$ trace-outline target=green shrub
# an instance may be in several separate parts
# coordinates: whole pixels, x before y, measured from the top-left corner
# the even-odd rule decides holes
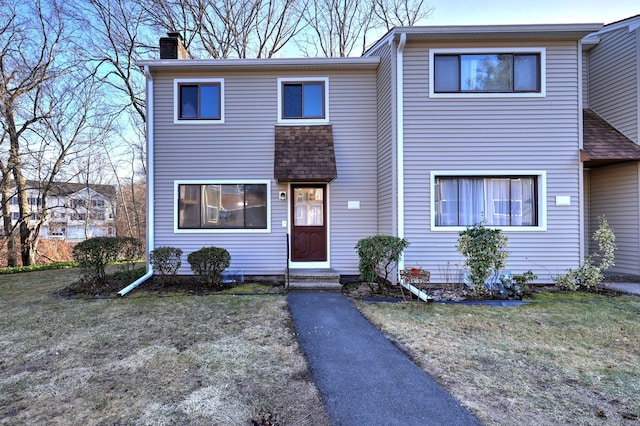
[[[215,247],[204,247],[199,250],[193,252],[188,255],[187,259],[194,274],[205,284],[212,286],[220,286],[223,272],[230,264],[230,254],[226,249]]]
[[[531,294],[531,290],[528,284],[538,278],[531,270],[528,270],[522,274],[516,274],[505,276],[504,275],[501,281],[503,294],[501,296],[502,298],[507,299],[520,300],[525,295]]]
[[[385,235],[376,235],[359,240],[355,247],[358,253],[359,259],[359,268],[361,279],[368,285],[372,292],[383,293],[385,284],[388,282],[388,277],[391,272],[396,266],[404,250],[409,244],[407,240],[397,237]],[[377,281],[377,290],[374,285]]]
[[[499,229],[488,228],[482,223],[471,226],[459,233],[458,243],[455,249],[465,257],[464,267],[469,271],[469,278],[471,282],[470,288],[473,295],[477,297],[485,296],[488,290],[486,285],[487,281],[492,275],[497,279],[499,271],[505,267],[508,254],[506,250],[508,239]]]
[[[560,290],[567,291],[576,291],[581,290],[593,292],[597,291],[599,285],[603,282],[604,278],[603,272],[607,269],[615,265],[614,253],[616,248],[614,232],[609,226],[605,216],[599,217],[599,228],[593,233],[593,238],[598,244],[600,250],[596,253],[590,253],[584,260],[578,269],[569,269],[566,274],[563,274],[553,277],[555,284]],[[595,259],[601,258],[599,266],[595,266]]]
[[[74,268],[80,265],[76,262],[72,262],[69,261],[65,262],[56,262],[38,265],[21,266],[15,267],[0,268],[0,274],[12,274],[17,273],[39,271],[43,270],[62,269]]]
[[[78,243],[73,249],[73,255],[74,259],[79,265],[82,271],[81,282],[96,285],[104,284],[106,281],[106,275],[105,270],[107,265],[119,259],[125,259],[131,266],[136,258],[141,252],[141,245],[140,241],[134,238],[124,237],[96,237]],[[129,272],[133,271],[133,267],[129,267]]]
[[[150,252],[150,262],[154,269],[159,273],[163,284],[167,284],[172,281],[181,265],[182,250],[174,247],[160,247]]]

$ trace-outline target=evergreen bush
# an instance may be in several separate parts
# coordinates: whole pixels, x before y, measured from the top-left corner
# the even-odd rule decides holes
[[[231,257],[228,251],[224,248],[212,247],[204,247],[199,250],[193,252],[188,255],[187,259],[193,272],[204,284],[212,286],[217,286],[221,285],[223,272],[230,264]]]
[[[508,254],[506,250],[508,239],[499,229],[493,228],[488,228],[481,223],[469,227],[460,233],[456,250],[465,257],[464,267],[469,271],[469,278],[471,282],[470,289],[473,295],[477,297],[485,296],[488,292],[486,284],[488,279],[493,276],[496,281],[499,271],[505,267]]]
[[[563,291],[574,291],[583,290],[592,292],[597,291],[599,285],[603,282],[604,278],[603,272],[607,269],[615,265],[615,257],[614,253],[616,248],[614,231],[611,229],[604,215],[599,218],[599,228],[593,233],[593,239],[598,243],[599,249],[597,253],[590,253],[584,260],[578,269],[569,269],[566,274],[562,274],[552,278],[556,286]],[[596,266],[594,260],[600,257],[600,264]]]
[[[181,249],[173,247],[160,247],[150,252],[150,263],[156,271],[159,273],[161,281],[165,285],[169,283],[175,278],[177,271],[181,265],[181,257],[183,252]]]
[[[396,266],[404,250],[409,244],[407,240],[397,237],[385,235],[376,235],[359,240],[355,247],[358,253],[359,259],[359,268],[361,279],[368,285],[372,292],[384,293],[384,288],[390,274]]]

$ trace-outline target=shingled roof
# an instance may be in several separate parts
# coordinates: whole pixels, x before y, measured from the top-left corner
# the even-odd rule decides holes
[[[274,175],[275,179],[281,182],[293,181],[304,182],[329,182],[337,178],[337,172],[332,129],[332,125],[316,125],[312,126],[275,126],[275,142]]]
[[[589,109],[585,109],[583,116],[583,127],[584,141],[582,153],[582,159],[587,166],[597,166],[622,162],[627,161],[640,160],[640,146],[625,136],[594,112]]]

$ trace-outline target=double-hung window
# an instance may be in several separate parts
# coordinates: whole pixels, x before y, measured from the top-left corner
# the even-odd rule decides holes
[[[539,175],[524,175],[433,175],[433,211],[432,218],[436,227],[464,227],[482,223],[488,226],[507,227],[540,228],[542,224],[541,202],[541,189],[543,177]]]
[[[279,122],[299,123],[303,121],[312,123],[314,122],[323,123],[328,121],[328,78],[306,79],[300,79],[282,78],[278,80],[278,95],[279,99],[278,118]]]
[[[222,123],[224,120],[224,81],[221,79],[174,79],[175,117],[175,123]]]
[[[545,96],[545,49],[524,49],[479,49],[453,50],[433,49],[430,53],[431,64],[430,69],[430,94],[435,97],[442,96]]]
[[[268,230],[268,201],[269,187],[268,183],[226,182],[210,182],[204,183],[176,182],[177,208],[177,230]]]

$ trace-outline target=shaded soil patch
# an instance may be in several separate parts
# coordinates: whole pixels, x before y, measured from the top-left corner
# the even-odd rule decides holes
[[[190,295],[200,296],[214,294],[283,294],[283,286],[276,283],[242,282],[225,283],[220,286],[211,286],[203,283],[194,276],[176,276],[171,282],[165,282],[155,275],[142,283],[127,295],[130,296],[148,294],[167,295],[171,294]],[[107,277],[106,283],[100,284],[76,282],[56,292],[57,296],[69,298],[101,298],[118,297],[117,292],[123,289],[145,273],[143,268],[130,273],[118,272]]]
[[[459,303],[483,305],[489,305],[510,306],[523,304],[522,300],[515,300],[491,298],[479,299],[473,297],[467,290],[463,284],[458,285],[434,286],[426,290],[428,294],[432,297],[434,302],[445,303]],[[352,283],[343,285],[343,294],[348,297],[354,299],[372,302],[376,302],[381,301],[385,302],[414,301],[420,301],[417,297],[407,290],[398,285],[386,285],[384,294],[374,293],[366,284],[356,283]],[[541,293],[564,294],[569,298],[578,293],[572,292],[565,292],[552,285],[532,285],[530,288],[530,293],[525,294],[524,299],[534,298]],[[615,297],[624,296],[628,294],[604,285],[591,294],[609,297]]]

